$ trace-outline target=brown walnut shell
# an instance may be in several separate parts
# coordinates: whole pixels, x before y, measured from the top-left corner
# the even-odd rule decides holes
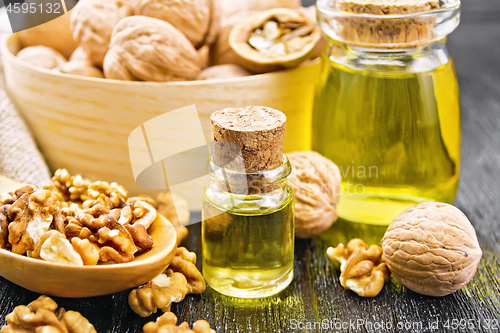
[[[74,38],[88,55],[95,65],[102,67],[105,56],[107,52],[113,30],[117,23],[122,19],[128,16],[132,15],[132,10],[127,0],[86,0],[80,2],[73,11],[71,18],[71,28]]]
[[[406,210],[394,219],[388,228],[382,242],[385,260],[392,274],[406,287],[418,293],[433,296],[443,296],[453,293],[467,284],[473,277],[482,255],[474,228],[464,214],[454,206],[442,203],[431,202],[416,205]]]
[[[294,191],[295,197],[295,229],[297,238],[311,238],[318,235],[330,227],[338,219],[336,208],[336,204],[340,193],[341,175],[340,169],[331,161],[318,153],[311,151],[304,151],[300,152],[294,152],[287,155],[292,166],[292,172],[287,181]]]
[[[170,24],[164,21],[144,16],[132,16],[124,19],[118,23],[113,32],[111,43],[104,62],[104,73],[106,78],[122,80],[165,81],[172,81],[193,80],[199,75],[201,68],[200,58],[196,50],[186,37],[178,30]]]
[[[130,0],[133,9],[135,14],[156,18],[168,22],[183,33],[190,41],[195,46],[199,46],[204,42],[212,23],[212,0]]]

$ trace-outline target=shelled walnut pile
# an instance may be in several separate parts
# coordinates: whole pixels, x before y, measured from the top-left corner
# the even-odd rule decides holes
[[[310,10],[302,7],[299,0],[227,0],[129,0],[88,0],[80,2],[72,11],[70,20],[59,20],[58,35],[43,34],[35,41],[19,34],[24,48],[16,56],[33,65],[64,73],[89,77],[133,81],[155,81],[160,82],[219,79],[239,77],[291,68],[318,56],[316,50],[324,44],[321,32]],[[68,54],[68,48],[50,41],[61,36],[72,38],[78,46],[67,60],[61,53]]]
[[[0,330],[1,333],[27,333],[31,332],[35,333],[96,333],[94,326],[84,317],[79,312],[71,311],[67,311],[63,308],[58,308],[57,302],[46,296],[42,295],[36,300],[32,302],[27,306],[22,305],[18,306],[9,314],[5,318],[7,323]]]
[[[100,262],[112,261],[116,263],[132,262],[137,254],[147,251],[153,247],[153,239],[148,233],[148,229],[156,219],[158,214],[154,200],[146,197],[129,197],[128,193],[120,184],[98,181],[92,182],[78,175],[72,177],[64,168],[56,171],[51,183],[42,189],[31,186],[25,186],[7,195],[3,195],[0,201],[0,248],[9,250],[14,253],[51,262],[80,266],[87,265],[95,265]],[[161,210],[169,213],[170,218],[177,217],[173,203],[166,194],[161,194]],[[179,230],[178,243],[187,235],[187,229],[181,225],[178,217],[172,224]],[[185,224],[189,218],[187,203],[180,212]],[[178,201],[184,199],[176,197]]]

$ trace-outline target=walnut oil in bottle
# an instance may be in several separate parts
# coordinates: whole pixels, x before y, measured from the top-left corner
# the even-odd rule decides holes
[[[334,161],[341,169],[343,180],[343,190],[337,208],[340,217],[350,221],[376,224],[389,224],[399,213],[415,204],[428,201],[453,202],[458,185],[460,164],[460,113],[459,90],[453,62],[445,47],[446,36],[457,26],[460,2],[448,3],[449,8],[435,7],[436,13],[431,10],[422,12],[422,19],[417,7],[408,6],[409,17],[403,15],[386,18],[381,15],[355,15],[349,22],[340,15],[349,8],[340,0],[334,9],[326,1],[320,0],[318,4],[322,26],[330,37],[330,43],[323,55],[321,72],[316,93],[313,120],[313,149]],[[376,7],[365,6],[364,13],[378,12]],[[333,20],[343,27],[339,30],[334,29]],[[393,35],[398,28],[400,34],[397,38]]]
[[[291,166],[283,151],[284,128],[285,116],[279,111],[261,107],[250,107],[237,109],[228,109],[216,112],[211,117],[214,136],[216,143],[213,156],[208,164],[210,179],[204,193],[202,211],[202,250],[203,274],[210,287],[225,295],[243,298],[260,298],[276,294],[288,286],[293,277],[294,243],[294,195],[286,180],[291,171]],[[227,153],[227,145],[217,145],[232,138],[238,138],[234,141],[245,144],[232,146],[242,154]],[[237,156],[233,162],[225,159],[227,155]]]

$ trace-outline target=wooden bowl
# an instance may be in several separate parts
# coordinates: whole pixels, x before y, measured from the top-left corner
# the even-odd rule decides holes
[[[163,83],[145,82],[130,82],[89,78],[57,73],[32,66],[15,57],[20,47],[18,38],[14,33],[1,45],[7,89],[28,123],[51,169],[66,168],[72,173],[78,173],[95,180],[116,181],[124,186],[134,195],[145,193],[154,195],[158,191],[149,191],[142,189],[135,184],[129,157],[128,138],[131,132],[148,120],[173,110],[195,104],[200,115],[205,138],[209,142],[211,138],[209,117],[211,113],[222,108],[255,105],[264,105],[283,111],[287,116],[286,151],[310,149],[311,119],[315,81],[319,70],[319,59],[298,68],[286,71],[240,78],[221,80]],[[199,210],[201,203],[197,201],[205,183],[184,186],[179,194],[186,197],[192,210]],[[165,144],[177,140],[176,133],[179,129],[165,127]]]
[[[158,214],[157,218],[148,230],[154,241],[154,247],[149,251],[136,257],[133,262],[120,264],[108,264],[93,266],[85,266],[79,267],[53,263],[16,254],[0,248],[0,275],[14,283],[32,291],[48,295],[75,298],[97,296],[118,292],[141,285],[153,279],[166,269],[175,256],[176,248],[176,232],[170,222]]]

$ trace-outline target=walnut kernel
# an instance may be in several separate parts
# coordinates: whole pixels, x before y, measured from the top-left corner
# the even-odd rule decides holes
[[[390,273],[385,262],[382,254],[382,250],[379,246],[373,245],[369,247],[360,239],[352,239],[345,248],[343,244],[339,244],[336,248],[328,247],[327,254],[331,260],[335,261],[341,264],[341,270],[340,281],[342,286],[355,292],[360,296],[365,297],[373,297],[379,294],[383,287],[385,282],[389,281]]]

